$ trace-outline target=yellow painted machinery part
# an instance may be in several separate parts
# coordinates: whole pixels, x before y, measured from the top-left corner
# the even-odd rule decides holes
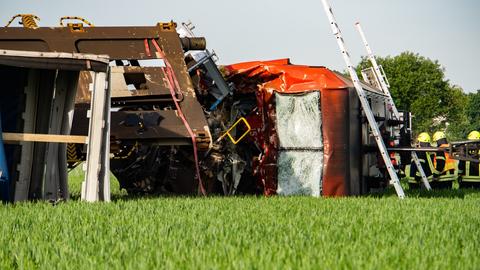
[[[5,27],[8,27],[16,18],[20,17],[21,19],[21,23],[25,29],[26,28],[34,29],[39,28],[35,20],[40,21],[40,18],[37,16],[33,14],[18,14],[14,16],[13,16],[11,20],[9,21]]]
[[[64,27],[63,21],[66,20],[78,20],[84,23],[90,27],[94,27],[94,25],[85,19],[81,17],[75,16],[65,16],[60,18],[60,26]]]
[[[244,117],[241,117],[217,140],[219,141],[225,137],[226,136],[228,136],[232,142],[233,144],[237,144],[239,142],[250,132],[251,128],[251,127],[248,122]],[[237,126],[240,122],[243,122],[247,128],[247,129],[236,141],[230,133],[231,130]]]

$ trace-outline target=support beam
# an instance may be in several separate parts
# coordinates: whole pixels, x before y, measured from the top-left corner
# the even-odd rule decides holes
[[[19,142],[38,142],[61,143],[77,143],[84,144],[88,138],[87,136],[67,135],[40,134],[24,133],[17,133],[3,132],[3,139],[5,144],[15,144]]]
[[[106,159],[105,155],[109,155],[109,143],[107,145],[109,133],[109,127],[106,116],[106,104],[110,104],[109,86],[107,84],[107,73],[103,72],[92,73],[93,82],[91,90],[91,113],[86,116],[90,118],[89,127],[89,135],[87,143],[87,152],[86,163],[84,164],[85,174],[85,180],[82,184],[82,190],[81,199],[90,202],[94,202],[100,200],[105,200],[110,198],[109,189],[104,188],[105,182],[109,173],[109,168],[106,168],[104,162]],[[109,194],[104,194],[106,190]]]

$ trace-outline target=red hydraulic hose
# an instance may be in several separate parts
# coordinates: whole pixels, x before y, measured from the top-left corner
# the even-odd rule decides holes
[[[152,39],[152,42],[156,49],[159,55],[159,58],[163,60],[166,66],[162,68],[166,75],[170,93],[172,97],[176,107],[178,114],[186,128],[192,140],[194,155],[197,178],[198,178],[200,192],[204,195],[206,195],[206,191],[203,185],[200,172],[198,155],[197,151],[196,138],[194,134],[179,105],[178,100],[176,95],[179,94],[174,90],[180,91],[179,84],[172,67],[165,56],[165,55],[158,44],[155,39]]]
[[[149,58],[151,55],[149,46],[148,41],[148,39],[146,39],[145,38],[144,43],[146,54]]]

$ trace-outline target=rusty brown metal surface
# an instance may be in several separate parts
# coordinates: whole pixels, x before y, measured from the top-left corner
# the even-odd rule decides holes
[[[128,60],[133,64],[137,64],[137,60],[156,59],[156,54],[152,43],[152,39],[156,40],[173,68],[183,95],[180,105],[193,130],[204,131],[207,125],[202,109],[195,96],[195,92],[184,60],[184,46],[196,49],[205,47],[205,40],[201,38],[181,40],[176,32],[174,23],[160,23],[155,26],[135,27],[84,27],[82,31],[73,31],[67,27],[41,27],[37,29],[17,28],[0,28],[0,49],[8,49],[50,52],[76,52],[109,55],[111,60]],[[119,106],[148,105],[164,108],[172,108],[173,103],[162,67],[117,66],[111,68],[112,106]],[[126,139],[153,139],[170,141],[174,138],[189,138],[184,126],[173,109],[156,113],[167,120],[159,121],[158,127],[150,127],[147,131],[138,133],[138,129],[122,127],[122,123],[116,122],[123,120],[125,112],[112,112],[112,137]],[[89,85],[91,81],[90,74],[83,71],[80,76],[76,103],[88,103],[90,99]],[[75,115],[74,126],[85,128],[86,118],[80,113]],[[79,131],[75,132],[84,134],[87,130]]]
[[[116,100],[120,98],[127,97],[152,96],[157,95],[170,96],[169,90],[164,73],[161,67],[150,67],[128,66],[123,67],[112,67],[111,70],[112,95],[112,99]]]
[[[6,49],[30,51],[59,52],[75,52],[97,54],[107,54],[113,60],[135,60],[156,59],[151,40],[155,39],[161,47],[167,58],[173,67],[180,84],[182,90],[191,94],[193,93],[193,89],[189,79],[184,60],[184,50],[182,46],[182,42],[175,29],[174,25],[168,26],[168,24],[157,24],[157,26],[127,27],[86,27],[83,32],[75,32],[66,27],[41,27],[37,29],[19,28],[10,28],[6,27],[0,28],[0,49]],[[146,51],[145,41],[146,39],[150,52]]]
[[[91,98],[89,88],[90,83],[92,83],[92,78],[90,72],[86,71],[80,71],[76,97],[75,103],[77,104],[82,103],[89,103]]]
[[[155,26],[127,27],[71,27],[41,27],[36,29],[16,28],[0,28],[0,49],[12,49],[26,51],[102,54],[109,55],[111,75],[110,82],[112,102],[111,121],[111,151],[115,156],[111,161],[111,169],[123,187],[133,192],[151,192],[161,187],[161,193],[164,189],[176,192],[194,194],[196,183],[192,174],[193,162],[180,156],[181,151],[186,156],[192,155],[192,140],[176,109],[163,67],[155,46],[157,42],[162,53],[170,65],[178,84],[179,105],[196,137],[196,147],[201,151],[206,151],[210,145],[211,137],[204,111],[198,100],[185,63],[184,52],[190,50],[205,49],[205,38],[179,38],[175,23],[160,23]],[[88,130],[87,108],[91,98],[90,93],[91,73],[82,71],[79,77],[72,134],[86,134]],[[73,154],[78,157],[83,157],[82,147],[73,146]],[[72,159],[73,163],[78,164],[77,159]],[[177,150],[183,147],[182,151]]]
[[[111,140],[157,140],[160,138],[173,141],[177,140],[181,144],[189,145],[190,139],[185,128],[177,128],[182,126],[181,120],[176,117],[176,112],[172,110],[156,111],[152,110],[150,111],[120,111],[112,113],[111,123]],[[85,121],[74,121],[71,135],[85,135],[88,131]],[[77,105],[75,112],[81,118],[74,118],[77,120],[86,117],[88,108],[88,106]]]
[[[324,145],[324,161],[326,165],[324,167],[323,192],[329,196],[339,196],[348,194],[348,183],[350,171],[349,169],[350,161],[348,154],[348,138],[349,134],[348,126],[349,124],[347,116],[348,109],[348,92],[345,88],[321,92],[323,129]]]
[[[0,29],[0,48],[5,49],[31,51],[39,51],[76,52],[100,54],[108,54],[113,59],[120,59],[133,60],[154,58],[152,56],[148,56],[145,50],[144,43],[144,39],[155,39],[160,42],[165,50],[174,53],[183,51],[180,45],[180,41],[174,27],[167,29],[154,26],[145,26],[141,27],[94,27],[90,28],[86,27],[84,32],[72,32],[68,27],[41,27],[37,29],[15,28],[4,27]]]
[[[19,28],[10,28],[6,27],[0,28],[0,49],[7,49],[29,51],[60,52],[76,52],[96,54],[106,54],[113,60],[133,60],[156,59],[151,40],[154,39],[159,43],[167,58],[174,68],[175,72],[180,84],[181,89],[192,94],[193,89],[189,80],[183,57],[184,52],[181,41],[174,27],[162,27],[160,23],[156,26],[133,27],[99,27],[85,28],[85,32],[72,32],[68,27],[41,27],[37,29]],[[145,38],[149,44],[150,52],[146,52]]]

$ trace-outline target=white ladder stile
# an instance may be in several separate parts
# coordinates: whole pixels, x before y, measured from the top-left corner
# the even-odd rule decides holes
[[[346,64],[358,96],[372,132],[388,172],[393,185],[399,198],[403,199],[405,196],[404,192],[394,168],[382,138],[376,121],[368,101],[366,97],[355,70],[353,67],[349,54],[344,43],[343,37],[334,17],[332,10],[327,0],[322,0],[323,6],[329,21],[331,28]]]
[[[365,47],[369,61],[370,61],[374,70],[377,79],[378,79],[380,87],[383,92],[388,98],[388,102],[391,107],[394,117],[398,120],[400,120],[400,115],[392,98],[390,92],[388,84],[386,82],[386,75],[382,71],[375,58],[372,50],[366,38],[362,28],[358,21],[355,25],[360,35]],[[412,151],[411,156],[414,161],[421,176],[422,181],[424,185],[427,190],[431,190],[431,187],[429,183],[425,173],[421,165],[416,152]]]
[[[367,56],[371,63],[373,67],[376,77],[378,78],[381,89],[384,93],[384,94],[388,96],[388,100],[389,104],[392,108],[393,113],[396,119],[399,120],[400,116],[391,96],[389,89],[381,71],[381,70],[376,61],[373,53],[367,41],[363,31],[359,22],[358,21],[355,25],[360,34],[361,37],[367,52]]]
[[[427,190],[431,190],[432,189],[429,183],[425,173],[422,167],[417,155],[415,151],[412,151],[411,154],[412,158],[414,161],[418,171],[419,171],[421,176],[422,182],[424,186]]]

